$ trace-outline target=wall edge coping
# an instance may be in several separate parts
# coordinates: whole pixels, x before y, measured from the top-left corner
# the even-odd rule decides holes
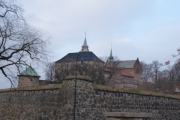
[[[39,86],[25,87],[11,88],[6,89],[2,89],[1,88],[0,93],[7,92],[20,91],[30,91],[43,90],[48,90],[57,89],[61,88],[62,84],[58,84],[54,85],[55,84],[51,85],[45,85]]]
[[[93,82],[88,76],[84,76],[78,75],[77,77],[77,80],[88,81],[89,82]],[[69,76],[64,79],[66,80],[75,80],[76,78],[75,76]]]

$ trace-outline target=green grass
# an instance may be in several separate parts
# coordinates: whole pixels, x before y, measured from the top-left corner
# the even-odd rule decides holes
[[[130,93],[137,94],[145,95],[158,96],[164,97],[175,98],[180,99],[180,96],[178,95],[168,94],[153,92],[148,91],[136,90],[132,89],[118,88],[109,86],[99,85],[95,85],[94,83],[94,89],[107,91],[120,92]]]
[[[77,75],[77,78],[78,79],[90,81],[92,81],[90,77],[87,76]],[[70,79],[71,80],[76,78],[75,76],[68,76],[65,78],[66,80]]]

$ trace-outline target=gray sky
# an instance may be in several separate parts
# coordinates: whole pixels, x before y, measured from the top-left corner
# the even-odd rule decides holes
[[[80,51],[85,37],[85,30],[86,32],[87,43],[89,47],[89,50],[94,52],[98,56],[109,56],[112,42],[113,56],[118,56],[120,60],[133,60],[139,58],[139,60],[150,64],[153,60],[157,60],[162,63],[164,63],[169,60],[171,65],[175,64],[174,63],[180,56],[173,58],[171,54],[178,54],[176,49],[180,47],[180,33],[179,35],[180,27],[180,1],[178,0],[106,0],[17,0],[24,10],[24,15],[27,22],[30,25],[43,33],[43,39],[50,37],[51,44],[47,48],[52,51],[52,57],[50,61],[53,62],[60,59],[68,53],[72,52],[76,52]],[[0,89],[9,86],[8,82],[4,81],[4,85],[0,85]],[[42,70],[37,70],[42,77],[43,75]],[[165,69],[167,66],[164,66]]]

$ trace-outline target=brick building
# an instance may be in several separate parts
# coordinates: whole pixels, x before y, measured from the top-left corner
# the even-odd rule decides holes
[[[112,54],[112,49],[111,49],[109,58],[108,59],[106,63],[105,76],[107,77],[109,76],[111,71],[115,72],[112,77],[112,78],[109,83],[109,85],[110,85],[122,88],[132,88],[136,89],[138,84],[141,84],[141,80],[142,68],[138,58],[135,60],[129,60],[119,61],[115,61]],[[115,69],[113,70],[110,69]]]

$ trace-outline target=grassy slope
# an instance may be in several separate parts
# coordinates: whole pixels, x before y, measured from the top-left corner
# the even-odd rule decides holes
[[[180,96],[178,95],[166,94],[154,92],[146,91],[137,90],[131,89],[118,88],[109,86],[98,85],[94,85],[94,89],[107,91],[120,92],[130,93],[139,94],[145,95],[158,96],[164,97],[175,98],[180,99]]]

